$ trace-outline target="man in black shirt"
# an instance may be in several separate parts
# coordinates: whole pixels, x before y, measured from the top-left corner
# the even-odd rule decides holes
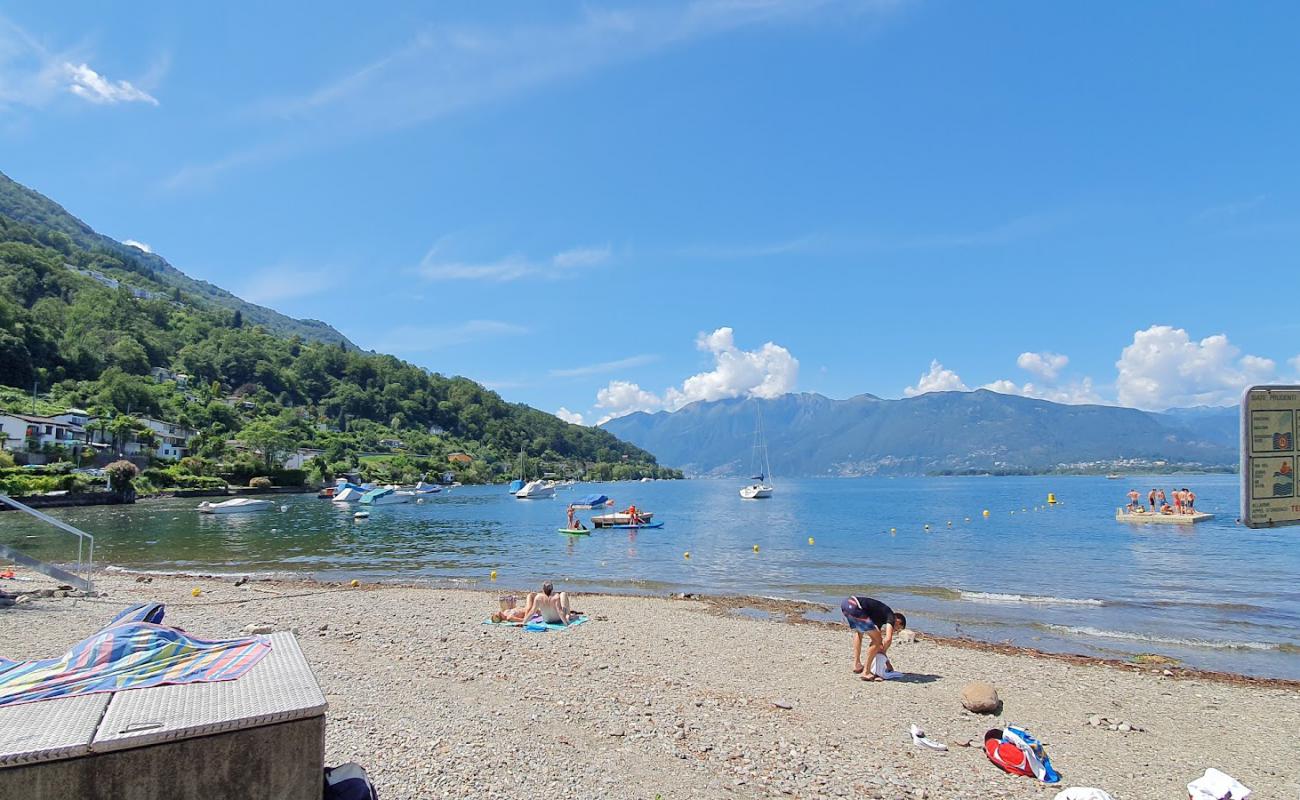
[[[846,621],[853,633],[854,673],[861,673],[864,681],[879,680],[870,669],[876,655],[886,653],[892,643],[896,631],[906,628],[906,620],[903,614],[894,612],[889,606],[878,600],[863,596],[852,596],[842,601],[841,608]],[[870,641],[866,658],[862,658],[861,650],[864,634]]]

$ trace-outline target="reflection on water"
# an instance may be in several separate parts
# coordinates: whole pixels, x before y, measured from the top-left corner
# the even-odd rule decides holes
[[[517,501],[497,487],[462,487],[415,504],[375,507],[368,520],[310,495],[279,498],[274,510],[250,514],[199,515],[194,499],[54,512],[96,535],[97,562],[145,569],[242,573],[295,571],[327,578],[399,579],[486,586],[494,569],[501,585],[526,588],[548,577],[579,589],[657,593],[679,591],[788,597],[827,603],[832,610],[846,593],[874,593],[907,612],[918,628],[1100,655],[1158,651],[1207,667],[1300,677],[1300,658],[1294,651],[1300,619],[1300,551],[1293,544],[1297,529],[1253,531],[1234,525],[1239,488],[1235,476],[1179,477],[1176,482],[1196,489],[1199,506],[1219,517],[1195,526],[1126,525],[1112,519],[1128,484],[1081,477],[824,480],[782,482],[771,501],[741,501],[733,481],[695,481],[581,486],[576,493],[599,492],[655,512],[666,528],[640,531],[596,531],[588,536],[561,536],[567,492],[553,500]],[[0,541],[16,543],[42,559],[65,560],[75,556],[75,544],[15,514],[0,514]],[[1063,504],[1048,508],[1046,493],[1053,491]],[[1145,477],[1139,487],[1163,482]]]

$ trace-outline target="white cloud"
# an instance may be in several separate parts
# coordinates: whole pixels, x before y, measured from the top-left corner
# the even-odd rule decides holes
[[[1300,374],[1300,354],[1288,360],[1288,363],[1297,374]]]
[[[1104,402],[1100,395],[1096,392],[1091,377],[1085,377],[1080,380],[1070,382],[1064,385],[1027,383],[1020,385],[1011,380],[1003,379],[981,386],[988,390],[1005,394],[1016,395],[1066,404],[1099,404]]]
[[[948,391],[969,391],[969,387],[966,386],[957,373],[944,367],[936,358],[931,363],[929,371],[921,375],[916,385],[907,387],[902,391],[906,397],[912,397],[931,392]]]
[[[125,102],[144,102],[155,106],[159,105],[157,99],[125,80],[121,80],[114,82],[101,75],[84,63],[75,65],[71,63],[65,63],[64,69],[69,81],[69,91],[81,98],[97,104],[115,104]]]
[[[153,253],[153,250],[150,245],[133,239],[126,239],[121,242],[125,245],[138,249],[146,253]]]
[[[1124,348],[1116,366],[1119,374],[1116,383],[1119,404],[1153,410],[1183,406],[1231,404],[1239,400],[1240,394],[1246,385],[1275,378],[1276,366],[1274,360],[1251,355],[1242,356],[1225,334],[1209,336],[1198,342],[1191,340],[1186,330],[1165,325],[1153,325],[1147,329],[1136,332],[1132,343]]]
[[[696,340],[697,348],[710,354],[714,361],[713,369],[686,378],[679,387],[670,387],[659,396],[630,381],[614,380],[597,392],[596,408],[604,412],[598,423],[636,411],[676,410],[692,402],[749,396],[764,398],[773,398],[792,391],[798,379],[799,362],[786,348],[769,342],[754,350],[741,350],[735,345],[733,328],[721,327],[710,333],[701,333]]]
[[[707,401],[744,396],[773,398],[791,391],[797,382],[799,363],[787,349],[771,342],[766,343],[756,350],[744,351],[735,346],[733,328],[722,327],[709,334],[700,334],[697,338],[697,348],[711,354],[714,359],[714,369],[687,378],[679,389],[669,389],[665,394],[665,405],[674,410],[695,401]]]
[[[401,354],[433,351],[447,347],[490,339],[530,334],[529,328],[514,323],[495,320],[470,320],[462,323],[438,326],[401,326],[388,332],[375,347],[376,351]]]
[[[619,370],[645,365],[659,360],[659,355],[643,354],[621,359],[565,369],[553,369],[548,373],[553,377],[579,377],[607,373]]]
[[[602,424],[610,419],[639,411],[656,411],[663,408],[663,400],[653,393],[642,389],[638,384],[628,381],[614,380],[597,392],[595,407],[605,413],[597,423]]]
[[[1017,364],[1020,368],[1038,376],[1045,380],[1052,381],[1056,379],[1062,369],[1068,364],[1069,360],[1067,356],[1049,352],[1023,352],[1017,359]]]
[[[572,424],[581,425],[585,424],[583,414],[571,411],[564,407],[560,407],[555,413],[555,416],[564,421]]]
[[[547,259],[538,261],[519,255],[511,255],[489,261],[467,261],[444,257],[442,253],[447,247],[448,240],[445,236],[432,246],[416,269],[417,274],[431,281],[466,280],[472,281],[507,282],[529,277],[556,279],[573,277],[582,270],[599,266],[609,262],[612,252],[610,247],[577,247],[557,253]]]

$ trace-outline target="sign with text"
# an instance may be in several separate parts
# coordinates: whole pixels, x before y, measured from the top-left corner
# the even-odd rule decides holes
[[[1300,524],[1300,498],[1297,494],[1296,469],[1300,452],[1297,448],[1297,424],[1300,420],[1300,386],[1252,386],[1245,391],[1241,405],[1242,427],[1241,473],[1242,477],[1242,523],[1253,528]]]

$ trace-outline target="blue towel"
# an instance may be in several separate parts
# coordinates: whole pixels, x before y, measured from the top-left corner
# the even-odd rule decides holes
[[[523,628],[524,630],[532,632],[546,632],[552,630],[560,630],[582,624],[589,619],[584,615],[576,618],[566,625],[558,623],[543,623],[540,618],[536,616],[530,621],[526,623],[512,622],[495,622],[486,619],[483,624]]]

